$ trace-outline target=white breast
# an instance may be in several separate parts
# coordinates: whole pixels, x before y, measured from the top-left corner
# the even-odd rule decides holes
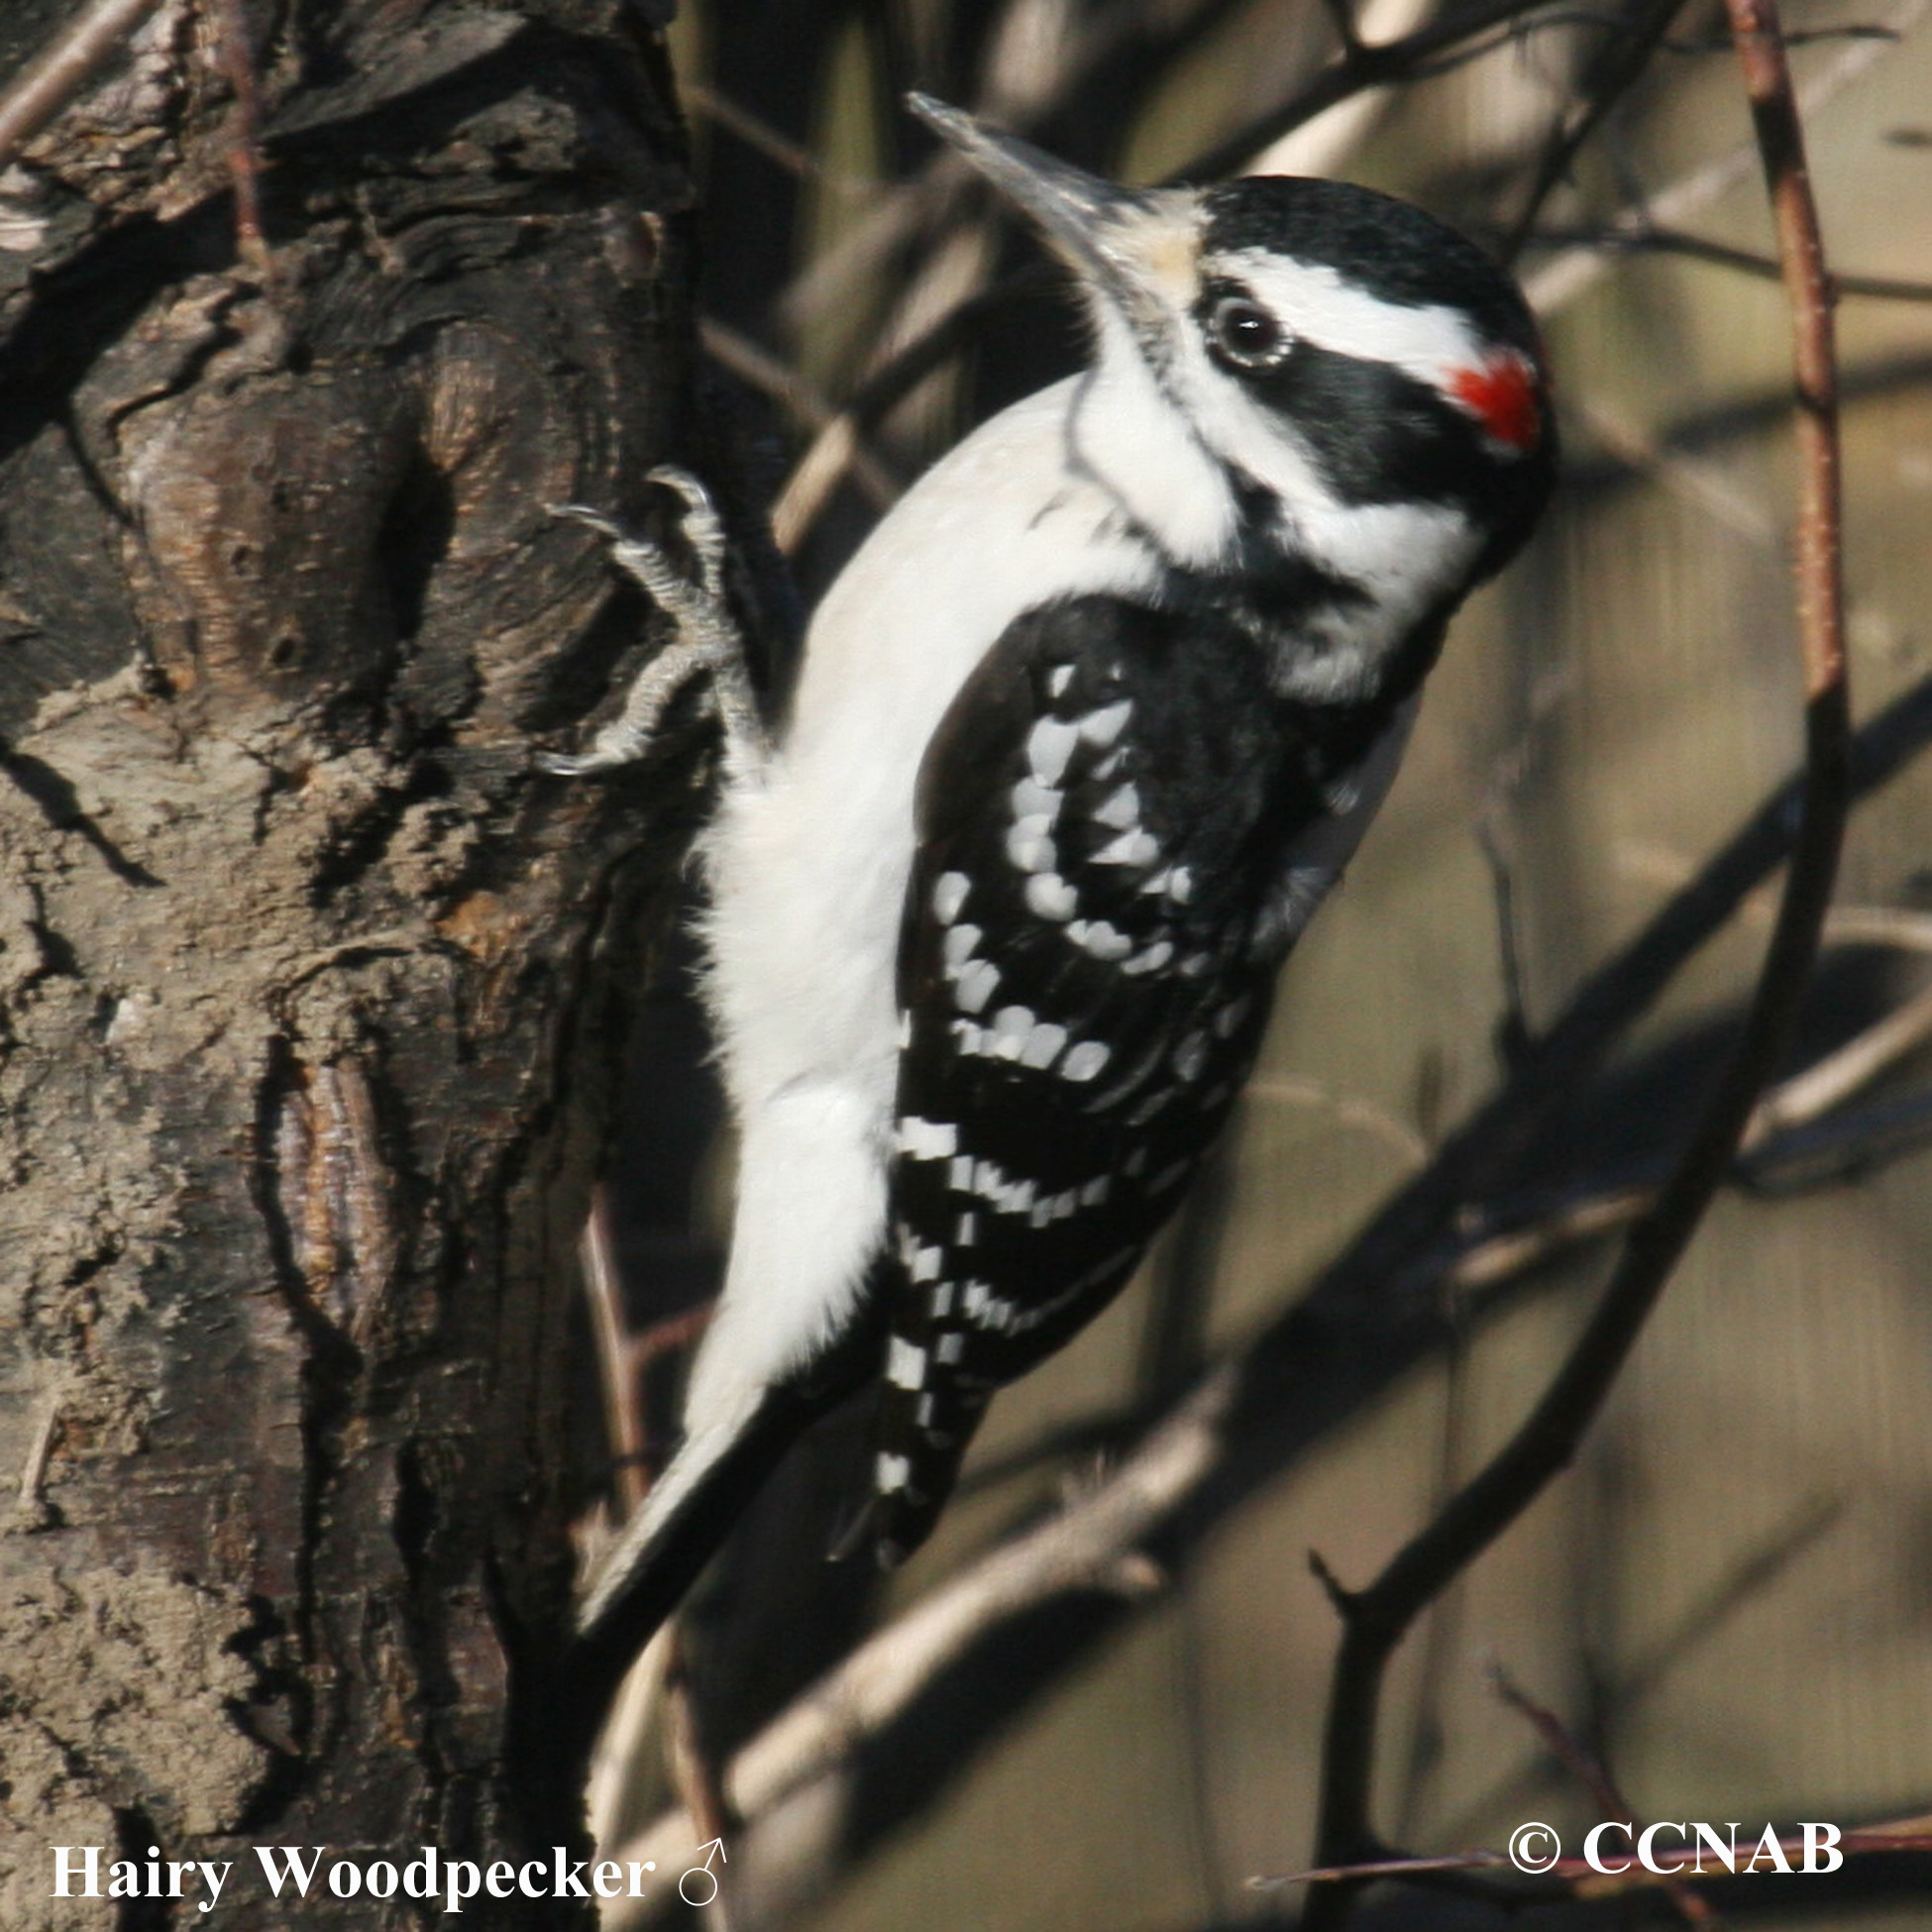
[[[792,717],[771,766],[727,796],[704,854],[713,887],[711,995],[719,1010],[735,1100],[750,1110],[792,1082],[816,1074],[865,1078],[887,1102],[898,1026],[892,985],[903,900],[913,845],[912,799],[925,746],[964,681],[1016,616],[1061,595],[1141,589],[1153,579],[1153,560],[1128,534],[1109,530],[1116,507],[1102,489],[1066,469],[1067,415],[1076,385],[1068,381],[1029,397],[997,416],[929,472],[877,528],[817,608]]]
[[[1077,388],[1068,381],[1012,406],[943,459],[887,516],[826,595],[812,620],[792,718],[767,768],[732,783],[702,850],[711,889],[707,990],[742,1137],[737,1215],[725,1298],[694,1374],[687,1425],[725,1431],[754,1388],[806,1358],[850,1314],[885,1227],[885,1175],[899,1028],[894,980],[903,906],[914,844],[913,792],[925,746],[966,678],[1017,615],[1054,597],[1144,588],[1155,561],[1125,529],[1116,498],[1068,467],[1068,416]]]

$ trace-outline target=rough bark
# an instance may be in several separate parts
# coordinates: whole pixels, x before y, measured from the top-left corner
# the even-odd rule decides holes
[[[249,1847],[320,1844],[354,1857],[544,1855],[579,1832],[576,1766],[547,1721],[571,1563],[565,1427],[573,1253],[656,896],[695,817],[706,730],[692,714],[666,758],[600,784],[542,776],[532,747],[575,744],[627,679],[649,628],[587,533],[546,506],[580,499],[648,525],[653,462],[704,460],[689,411],[687,179],[663,54],[648,24],[612,0],[528,0],[513,9],[287,0],[252,13],[266,252],[247,233],[248,102],[230,87],[237,7],[175,0],[0,184],[0,1913],[8,1927],[204,1923],[192,1909],[51,1900],[51,1846],[105,1846],[104,1858],[242,1859],[220,1908],[230,1926],[414,1923],[407,1901],[270,1900]],[[471,1923],[577,1925],[586,1907],[483,1902]]]

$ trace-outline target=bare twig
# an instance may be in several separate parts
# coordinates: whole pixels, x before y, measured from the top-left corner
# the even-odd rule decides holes
[[[93,0],[73,17],[24,69],[0,101],[0,168],[4,166],[72,100],[160,0]]]
[[[1588,99],[1556,129],[1501,252],[1504,262],[1516,261],[1548,197],[1567,175],[1578,154],[1609,114],[1642,77],[1686,0],[1638,0],[1628,21],[1617,23],[1617,36],[1594,64]]]
[[[1769,280],[1781,280],[1782,267],[1774,258],[1674,229],[1650,225],[1617,225],[1574,229],[1539,229],[1525,238],[1528,242],[1548,247],[1598,249],[1618,255],[1670,254]],[[1932,281],[1834,270],[1833,283],[1838,295],[1915,303],[1932,302]]]
[[[800,145],[724,95],[693,78],[680,78],[680,96],[687,110],[708,119],[769,160],[798,176],[852,201],[869,201],[884,190],[878,180],[827,167],[807,149]]]
[[[1388,1660],[1422,1608],[1501,1535],[1574,1454],[1734,1156],[1756,1102],[1801,1005],[1828,905],[1849,798],[1849,703],[1842,633],[1842,557],[1830,294],[1805,165],[1801,129],[1771,0],[1729,0],[1775,218],[1794,321],[1801,475],[1797,545],[1797,605],[1806,716],[1806,778],[1797,836],[1778,916],[1742,1034],[1672,1174],[1631,1234],[1595,1314],[1545,1394],[1504,1448],[1363,1589],[1347,1596],[1325,1732],[1318,1860],[1333,1867],[1379,1850],[1367,1815],[1382,1678]],[[1311,1932],[1346,1921],[1355,1889],[1343,1884],[1315,1894],[1305,1923]]]
[[[1641,233],[1654,229],[1674,229],[1747,178],[1758,159],[1759,148],[1749,140],[1684,174],[1657,193],[1624,209],[1607,224],[1609,230]],[[1853,82],[1864,75],[1922,16],[1931,0],[1897,0],[1877,24],[1885,30],[1885,38],[1866,38],[1848,44],[1831,63],[1809,77],[1796,96],[1798,110],[1807,117],[1815,114]],[[1612,259],[1599,245],[1563,251],[1525,278],[1525,289],[1534,309],[1547,319],[1581,295],[1607,272]]]
[[[648,1490],[651,1474],[647,1464],[647,1435],[632,1358],[633,1343],[627,1330],[613,1247],[607,1192],[597,1185],[581,1238],[580,1265],[596,1354],[608,1436],[617,1471],[617,1489],[626,1514],[640,1506]]]
[[[1190,160],[1169,180],[1206,180],[1242,170],[1249,158],[1355,93],[1410,77],[1439,55],[1546,6],[1551,0],[1474,0],[1397,40],[1373,46],[1357,43],[1293,96],[1246,123]]]
[[[1566,1767],[1592,1796],[1600,1819],[1635,1819],[1636,1813],[1603,1763],[1581,1743],[1552,1710],[1536,1701],[1513,1680],[1499,1660],[1491,1660],[1487,1676],[1500,1699],[1527,1719],[1552,1755]],[[1708,1901],[1696,1895],[1679,1878],[1666,1874],[1663,1886],[1684,1923],[1707,1927],[1716,1921]]]
[[[699,337],[704,350],[726,371],[777,401],[802,427],[815,434],[844,425],[836,436],[841,474],[847,471],[878,509],[891,507],[903,485],[876,452],[865,446],[849,416],[841,417],[823,392],[795,368],[768,352],[750,338],[711,317],[699,322]],[[773,535],[781,551],[791,551],[800,535],[795,511],[782,522],[775,513]]]
[[[271,284],[273,268],[263,221],[262,196],[261,100],[252,36],[243,0],[218,0],[217,31],[220,63],[232,95],[226,144],[226,161],[233,188],[238,256],[266,285]]]
[[[666,1748],[674,1787],[692,1824],[694,1840],[700,1845],[724,1839],[734,1828],[717,1767],[705,1749],[680,1626],[674,1619],[670,1631],[663,1688],[668,1718]],[[714,1932],[730,1932],[728,1887],[722,1878],[708,1908],[708,1920]]]

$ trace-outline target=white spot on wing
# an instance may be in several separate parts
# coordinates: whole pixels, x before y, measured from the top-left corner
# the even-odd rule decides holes
[[[1160,849],[1156,840],[1144,830],[1135,829],[1124,833],[1094,855],[1093,863],[1136,866],[1149,864],[1158,858]]]
[[[908,1116],[901,1119],[898,1125],[898,1146],[900,1151],[915,1159],[935,1159],[952,1157],[957,1146],[957,1129],[953,1124],[929,1122],[919,1117]]]
[[[1176,1049],[1173,1056],[1173,1063],[1182,1080],[1191,1083],[1197,1079],[1206,1063],[1208,1052],[1208,1039],[1205,1033],[1198,1031],[1189,1035]]]
[[[1078,723],[1079,734],[1097,747],[1104,750],[1113,745],[1125,727],[1132,709],[1131,699],[1122,699],[1089,714]]]
[[[1028,877],[1024,890],[1024,897],[1029,910],[1042,918],[1057,921],[1070,919],[1077,907],[1078,897],[1074,887],[1054,872],[1040,870]]]
[[[1042,785],[1030,778],[1024,778],[1016,784],[1012,793],[1012,803],[1016,820],[1031,816],[1041,816],[1049,824],[1056,818],[1065,796],[1054,788]]]
[[[1028,735],[1026,753],[1033,778],[1042,786],[1055,786],[1063,773],[1080,735],[1079,727],[1053,718],[1042,718],[1035,723]]]
[[[932,894],[932,906],[934,914],[941,924],[951,925],[970,891],[970,883],[966,875],[956,871],[947,871],[935,883]]]
[[[909,1458],[902,1454],[880,1453],[875,1461],[875,1489],[881,1494],[891,1494],[905,1489],[910,1479],[911,1469]]]
[[[1048,1068],[1066,1043],[1067,1031],[1065,1027],[1048,1021],[1035,1024],[1020,1053],[1020,1064],[1031,1068],[1040,1069]]]
[[[1119,830],[1128,830],[1139,824],[1140,805],[1136,787],[1129,782],[1116,790],[1092,814],[1097,822]]]
[[[1115,961],[1126,957],[1132,949],[1132,940],[1107,921],[1097,920],[1088,923],[1075,935],[1077,943],[1093,956],[1104,961]]]
[[[1035,1022],[1034,1014],[1024,1006],[1011,1006],[1001,1010],[994,1018],[988,1049],[995,1057],[1019,1060]]]
[[[969,922],[950,926],[946,932],[942,945],[942,954],[947,971],[955,973],[971,958],[983,934],[980,927]]]
[[[1110,1047],[1100,1041],[1079,1041],[1068,1050],[1059,1070],[1062,1077],[1072,1082],[1081,1083],[1092,1081],[1105,1069],[1112,1056]]]
[[[1020,869],[1032,873],[1051,872],[1057,864],[1055,841],[1048,835],[1048,821],[1042,814],[1032,814],[1017,821],[1009,830],[1005,849],[1011,862]]]
[[[1000,974],[990,961],[973,959],[961,970],[955,992],[956,1003],[964,1012],[977,1013],[983,1009],[999,984]]]
[[[904,1389],[915,1390],[923,1386],[926,1361],[925,1350],[895,1335],[890,1341],[886,1374],[889,1382]]]

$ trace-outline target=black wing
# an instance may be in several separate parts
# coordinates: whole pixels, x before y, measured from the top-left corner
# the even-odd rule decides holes
[[[1019,618],[962,691],[926,756],[899,968],[903,1025],[892,1191],[891,1319],[869,1523],[888,1561],[921,1542],[951,1487],[963,1449],[992,1392],[1061,1345],[1120,1290],[1222,1127],[1260,1045],[1277,967],[1300,912],[1286,869],[1298,839],[1332,818],[1337,777],[1361,761],[1372,720],[1287,704],[1270,694],[1255,641],[1231,626],[1093,595]]]

